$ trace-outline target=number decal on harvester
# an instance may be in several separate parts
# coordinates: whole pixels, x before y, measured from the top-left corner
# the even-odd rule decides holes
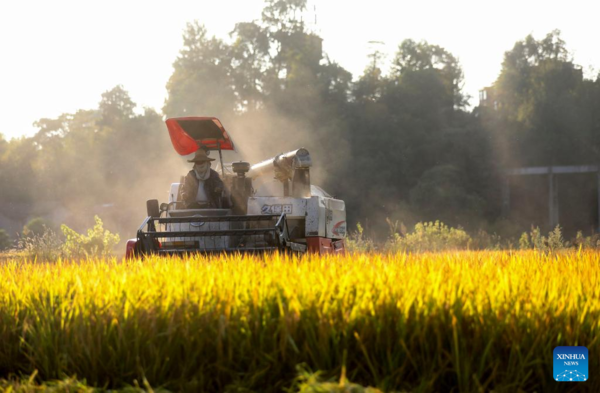
[[[283,213],[288,214],[292,214],[293,211],[292,204],[275,204],[273,205],[263,205],[261,209],[261,213],[264,214],[281,214]]]

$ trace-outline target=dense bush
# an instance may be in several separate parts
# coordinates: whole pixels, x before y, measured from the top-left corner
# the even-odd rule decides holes
[[[351,252],[369,252],[373,251],[394,252],[431,252],[449,250],[461,250],[468,249],[474,240],[461,228],[452,228],[438,221],[434,222],[417,223],[412,232],[408,232],[406,228],[403,224],[397,222],[393,223],[388,218],[387,222],[390,229],[390,238],[386,241],[377,242],[365,236],[363,227],[358,223],[356,232],[351,232],[346,241],[346,247]]]
[[[110,256],[114,248],[118,243],[120,239],[119,234],[113,234],[109,231],[104,229],[102,220],[96,215],[94,228],[88,229],[87,234],[81,234],[75,231],[64,224],[61,226],[62,236],[51,230],[45,225],[38,225],[41,221],[29,221],[36,223],[36,232],[32,229],[19,239],[17,247],[22,256],[33,259],[48,261],[55,261],[61,258],[79,259],[83,258],[106,257]]]
[[[36,217],[28,221],[28,222],[24,227],[22,233],[22,237],[30,237],[30,238],[44,235],[48,231],[52,231],[53,229],[50,222],[40,217]]]
[[[71,258],[98,257],[105,257],[111,255],[114,247],[119,243],[120,239],[119,234],[114,234],[104,229],[102,220],[97,216],[95,216],[95,224],[93,228],[88,230],[86,235],[78,233],[65,225],[61,225],[61,229],[66,239],[63,246],[63,250],[66,257]]]
[[[375,244],[373,240],[366,237],[364,233],[364,229],[360,223],[358,223],[356,231],[350,233],[346,239],[346,248],[353,252],[370,252],[375,250]]]
[[[436,252],[450,250],[498,250],[519,249],[524,250],[533,249],[545,252],[549,252],[572,248],[600,248],[600,234],[585,237],[580,230],[574,239],[566,240],[563,235],[562,228],[557,226],[545,236],[539,227],[532,227],[531,231],[522,233],[519,238],[505,237],[480,229],[472,236],[461,228],[452,228],[439,221],[421,223],[417,223],[410,233],[403,224],[397,222],[393,223],[388,218],[387,222],[392,236],[386,241],[376,241],[365,236],[362,226],[358,223],[356,232],[351,232],[346,240],[346,248],[352,252],[358,251],[363,252],[377,251],[390,252]]]
[[[415,226],[414,231],[403,235],[395,233],[393,238],[387,245],[388,251],[397,252],[395,251],[413,252],[417,252],[453,250],[467,249],[472,241],[471,237],[461,228],[452,228],[438,221],[434,222],[419,223]]]
[[[554,230],[550,231],[547,236],[543,236],[539,227],[532,227],[531,232],[530,233],[524,232],[519,239],[519,249],[535,249],[541,251],[554,251],[571,247],[571,243],[567,241],[563,238],[561,226],[556,226]],[[580,245],[585,246],[589,243],[591,246],[591,242],[586,242],[582,239]]]

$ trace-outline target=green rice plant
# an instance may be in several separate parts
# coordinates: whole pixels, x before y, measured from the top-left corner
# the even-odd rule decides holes
[[[52,381],[41,384],[35,383],[36,371],[30,377],[18,379],[13,378],[9,380],[4,379],[0,379],[0,392],[5,393],[31,393],[35,392],[54,393],[92,393],[98,390],[88,386],[85,383],[72,378],[66,378],[62,380]]]
[[[291,389],[287,390],[289,393],[293,392],[304,393],[382,393],[381,390],[370,387],[364,387],[358,384],[352,383],[346,379],[345,368],[342,368],[342,375],[339,381],[323,381],[322,374],[318,372],[314,373],[307,369],[302,365],[297,366],[298,375]]]
[[[36,392],[51,393],[99,393],[103,392],[116,393],[168,393],[169,391],[162,389],[153,389],[145,380],[142,386],[134,380],[134,386],[127,386],[116,390],[99,387],[92,387],[86,384],[85,380],[82,381],[75,378],[64,378],[60,380],[45,381],[40,383],[36,382],[37,371],[30,376],[18,378],[0,379],[0,393],[32,393]]]

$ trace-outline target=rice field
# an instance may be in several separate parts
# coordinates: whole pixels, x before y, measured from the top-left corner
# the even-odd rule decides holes
[[[600,253],[582,250],[549,254],[534,251],[452,252],[429,254],[351,254],[343,256],[305,256],[300,259],[282,255],[173,258],[151,258],[127,262],[115,260],[45,263],[9,259],[0,263],[0,377],[36,375],[38,382],[75,377],[92,386],[116,388],[138,384],[178,391],[278,392],[291,389],[300,370],[319,371],[323,380],[338,381],[343,373],[352,382],[386,391],[435,392],[600,391]],[[555,346],[582,345],[589,349],[590,380],[576,384],[554,382],[552,376],[552,353]]]

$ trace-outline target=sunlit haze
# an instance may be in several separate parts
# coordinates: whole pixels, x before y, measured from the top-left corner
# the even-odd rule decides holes
[[[234,1],[230,0],[212,1],[177,0],[168,2],[128,1],[60,1],[1,2],[0,7],[0,109],[2,116],[1,132],[7,139],[35,133],[32,123],[38,119],[97,107],[101,94],[119,84],[123,85],[139,108],[150,107],[160,111],[166,96],[165,85],[172,72],[172,64],[182,46],[182,32],[187,22],[197,20],[207,27],[209,34],[228,40],[236,22],[259,20],[264,3],[259,0]],[[351,72],[355,80],[369,63],[368,53],[378,50],[386,54],[384,61],[390,61],[399,43],[405,39],[423,40],[442,46],[459,58],[465,74],[465,91],[472,96],[470,103],[476,106],[478,90],[492,83],[499,73],[504,52],[531,32],[538,40],[552,30],[559,29],[575,59],[588,76],[595,75],[600,67],[600,55],[597,40],[600,35],[600,26],[597,22],[600,6],[595,2],[571,1],[566,8],[564,2],[532,1],[485,2],[481,1],[396,1],[370,0],[366,2],[352,2],[337,0],[310,0],[306,18],[309,26],[324,39],[323,46],[325,54]],[[383,44],[368,44],[380,40]]]

